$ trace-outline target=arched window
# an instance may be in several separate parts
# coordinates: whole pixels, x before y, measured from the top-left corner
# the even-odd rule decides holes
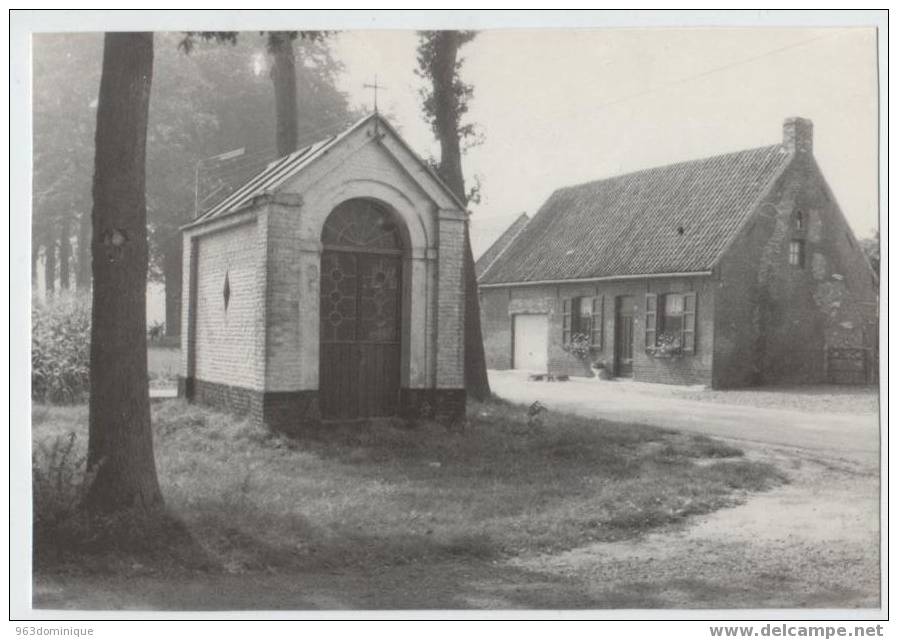
[[[375,202],[364,199],[353,199],[340,204],[326,220],[322,234],[322,243],[329,248],[339,247],[349,249],[399,252],[402,248],[402,242],[398,225],[393,216],[387,209]]]
[[[797,210],[794,215],[794,219],[795,229],[800,231],[804,229],[805,221],[803,212],[801,210]]]

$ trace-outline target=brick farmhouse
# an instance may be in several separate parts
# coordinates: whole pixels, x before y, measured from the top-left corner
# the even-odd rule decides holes
[[[194,401],[251,414],[256,421],[288,433],[323,420],[346,420],[379,416],[432,416],[450,420],[464,413],[463,346],[463,254],[466,219],[465,207],[380,115],[369,115],[342,133],[278,159],[223,201],[183,228],[184,268],[182,319],[185,332],[179,392]]]
[[[813,157],[813,127],[809,119],[787,118],[780,144],[650,169],[557,190],[525,226],[506,235],[478,263],[482,321],[488,368],[513,368],[567,375],[592,375],[591,369],[650,382],[709,385],[715,388],[768,384],[870,381],[874,370],[877,334],[877,298],[873,272]]]

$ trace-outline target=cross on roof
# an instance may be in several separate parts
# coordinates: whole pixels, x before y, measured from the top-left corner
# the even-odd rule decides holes
[[[377,113],[378,111],[378,103],[377,99],[378,95],[378,89],[386,89],[386,87],[379,85],[377,80],[377,76],[375,73],[373,85],[367,83],[363,84],[363,88],[368,88],[373,89],[373,96],[374,112]]]

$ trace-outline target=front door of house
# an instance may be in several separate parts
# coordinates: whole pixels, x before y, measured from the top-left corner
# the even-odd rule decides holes
[[[398,410],[400,383],[402,253],[399,234],[391,215],[379,206],[366,200],[351,200],[336,208],[325,224],[321,265],[319,383],[319,403],[323,419],[351,419],[395,415]]]
[[[614,353],[615,363],[615,375],[621,377],[633,377],[634,325],[634,317],[635,299],[631,296],[619,296],[616,300],[615,331]]]

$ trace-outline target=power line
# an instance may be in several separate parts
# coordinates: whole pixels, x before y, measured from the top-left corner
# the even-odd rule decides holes
[[[775,54],[812,43],[817,41],[834,37],[841,33],[830,33],[787,45],[753,56],[682,78],[626,96],[600,104],[590,109],[587,115],[591,115],[597,111],[640,97],[711,75],[739,66],[744,65]]]

